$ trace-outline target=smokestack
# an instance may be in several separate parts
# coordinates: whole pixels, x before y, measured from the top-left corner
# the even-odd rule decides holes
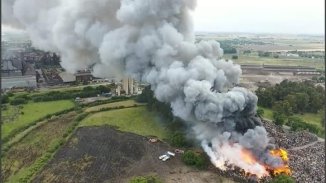
[[[202,142],[203,148],[211,158],[212,163],[222,168],[227,161],[253,174],[260,175],[265,173],[260,165],[247,163],[242,159],[238,157],[237,152],[250,151],[261,164],[266,164],[271,167],[278,166],[282,163],[281,159],[272,157],[268,154],[269,140],[265,129],[261,125],[260,119],[256,117],[257,96],[243,87],[232,87],[238,83],[241,72],[240,66],[222,59],[223,53],[219,43],[215,41],[203,41],[195,43],[191,17],[190,12],[194,10],[196,0],[99,0],[95,1],[91,0],[15,0],[12,5],[12,10],[4,13],[13,13],[13,16],[8,15],[4,17],[15,17],[17,21],[29,34],[34,46],[41,49],[59,53],[62,59],[61,65],[68,71],[74,72],[91,66],[96,77],[107,77],[115,76],[121,79],[125,76],[131,76],[136,79],[149,83],[157,99],[163,102],[170,103],[174,114],[188,123],[194,131],[198,140]]]

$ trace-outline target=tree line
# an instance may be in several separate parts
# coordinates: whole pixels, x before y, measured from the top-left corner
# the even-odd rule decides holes
[[[258,105],[263,107],[272,108],[273,110],[273,118],[274,122],[278,125],[282,125],[286,124],[294,131],[303,130],[307,130],[311,132],[322,136],[325,132],[324,129],[319,128],[317,125],[308,123],[302,120],[301,118],[294,116],[294,114],[303,114],[307,112],[312,113],[316,113],[321,110],[324,110],[325,102],[324,88],[319,86],[315,87],[313,82],[309,81],[299,82],[293,82],[285,80],[280,83],[274,86],[265,88],[259,87],[256,92],[259,99],[258,101]],[[324,114],[320,122],[323,127],[325,124],[325,119]],[[257,111],[258,115],[262,115],[263,111],[261,109]]]
[[[294,82],[285,80],[278,84],[266,88],[260,87],[256,90],[256,94],[259,98],[258,105],[263,107],[272,108],[278,111],[282,111],[286,115],[290,115],[294,113],[306,113],[304,112],[316,113],[324,107],[325,103],[325,89],[320,86],[315,87],[313,82],[309,81],[299,82]]]
[[[61,100],[68,99],[74,99],[78,97],[83,98],[91,97],[95,97],[100,94],[104,93],[108,93],[111,91],[110,87],[101,85],[100,86],[94,87],[89,86],[85,87],[81,90],[60,91],[52,91],[48,93],[44,94],[40,94],[34,95],[31,97],[34,102],[49,101]]]
[[[110,93],[111,91],[112,86],[108,86],[100,85],[101,86],[93,87],[89,86],[85,87],[81,90],[58,91],[53,91],[45,93],[39,94],[28,94],[28,93],[15,96],[14,95],[13,93],[9,92],[6,94],[2,94],[1,97],[1,103],[4,104],[9,103],[12,105],[19,105],[29,103],[27,102],[31,100],[35,102],[54,101],[59,100],[74,99],[78,97],[82,98],[91,97],[95,97],[100,94],[106,93]]]

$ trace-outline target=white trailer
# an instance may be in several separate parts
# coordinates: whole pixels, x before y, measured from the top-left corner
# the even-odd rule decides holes
[[[167,150],[167,154],[173,156],[175,156],[175,153],[168,151]]]

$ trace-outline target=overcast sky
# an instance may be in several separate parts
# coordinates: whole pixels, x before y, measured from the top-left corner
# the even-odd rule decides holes
[[[320,34],[324,35],[324,21],[325,17],[324,0],[197,0],[197,8],[193,14],[195,29],[198,32],[202,31],[209,32],[243,32],[266,33],[279,33],[302,34]],[[10,28],[2,27],[3,31],[11,30]]]
[[[195,31],[224,32],[255,32],[262,33],[260,32],[273,33],[284,33],[299,34],[303,33],[310,34],[324,34],[324,16],[325,18],[324,0],[197,0],[197,7],[194,13],[195,27]]]

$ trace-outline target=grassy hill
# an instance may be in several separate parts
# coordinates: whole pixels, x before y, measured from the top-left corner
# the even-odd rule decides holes
[[[161,123],[159,118],[154,114],[146,110],[145,106],[141,106],[143,107],[138,107],[109,111],[96,113],[91,115],[83,120],[80,124],[80,126],[95,126],[108,125],[117,127],[119,130],[124,131],[130,132],[141,135],[146,136],[156,136],[161,139],[167,138],[168,133]]]

